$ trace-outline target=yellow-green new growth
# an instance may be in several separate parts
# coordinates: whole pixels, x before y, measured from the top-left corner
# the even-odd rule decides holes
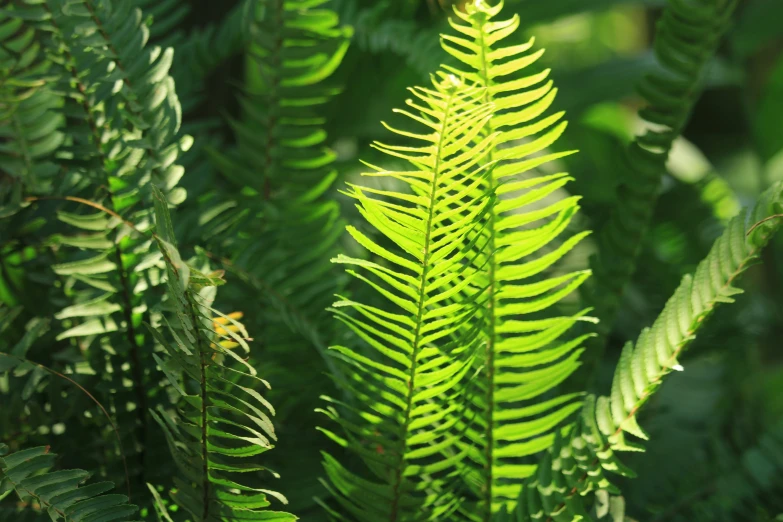
[[[445,74],[429,88],[413,88],[408,110],[396,111],[421,125],[422,131],[399,130],[387,125],[388,130],[416,141],[416,146],[373,144],[380,152],[404,160],[410,167],[399,172],[372,166],[366,175],[397,182],[408,190],[385,190],[368,186],[351,185],[348,194],[356,200],[361,215],[385,240],[375,239],[351,226],[347,230],[370,255],[370,260],[340,256],[333,261],[349,266],[348,273],[367,284],[379,294],[382,303],[377,306],[346,299],[334,303],[334,314],[359,340],[358,346],[333,346],[332,350],[347,367],[347,392],[358,400],[348,405],[332,398],[324,411],[342,430],[321,429],[330,439],[362,458],[365,470],[353,469],[325,454],[325,468],[330,481],[327,487],[351,520],[401,522],[450,520],[459,505],[454,474],[467,450],[459,448],[458,416],[463,412],[464,378],[471,370],[480,338],[474,323],[483,296],[476,280],[482,275],[469,265],[473,252],[470,238],[479,235],[493,201],[480,188],[486,181],[487,170],[482,160],[493,145],[494,135],[479,137],[493,110],[492,105],[481,103],[481,91]],[[465,295],[458,302],[453,299],[459,292]]]
[[[480,272],[478,287],[488,289],[482,329],[485,348],[480,376],[475,381],[478,391],[472,396],[472,421],[466,416],[465,442],[472,470],[468,482],[479,499],[479,507],[463,510],[468,520],[489,521],[497,510],[517,498],[523,481],[535,468],[530,457],[552,445],[555,429],[581,406],[578,393],[544,400],[544,394],[562,382],[578,367],[582,343],[588,336],[566,339],[566,334],[577,321],[585,319],[586,310],[573,314],[558,315],[550,311],[583,283],[590,273],[586,270],[568,273],[558,269],[557,263],[590,232],[583,232],[567,238],[562,238],[578,209],[578,197],[563,195],[563,187],[572,179],[565,173],[543,175],[535,169],[572,152],[553,152],[549,150],[565,130],[564,112],[548,113],[557,92],[548,76],[549,71],[527,72],[544,52],[534,50],[533,41],[518,45],[502,45],[519,27],[519,17],[496,21],[504,5],[477,0],[465,6],[465,12],[455,9],[456,17],[450,22],[456,34],[442,35],[442,47],[462,63],[459,68],[445,67],[450,71],[483,88],[483,101],[495,107],[480,135],[498,135],[484,160],[491,168],[483,191],[498,196],[477,239],[478,251],[473,266]]]

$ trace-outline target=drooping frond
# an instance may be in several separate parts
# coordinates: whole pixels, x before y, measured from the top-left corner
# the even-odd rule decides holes
[[[83,486],[83,482],[89,478],[90,474],[82,470],[72,470],[50,471],[58,455],[49,452],[49,446],[26,449],[8,455],[9,449],[7,445],[0,443],[0,499],[15,491],[23,504],[34,505],[39,512],[39,517],[49,518],[54,522],[129,522],[136,519],[137,507],[129,503],[126,495],[106,493],[115,487],[111,482],[98,482]]]
[[[686,276],[653,325],[642,332],[636,343],[627,343],[615,372],[610,396],[588,397],[578,422],[562,432],[539,465],[537,474],[529,480],[519,498],[519,504],[515,512],[518,520],[558,520],[586,514],[593,498],[587,494],[599,490],[616,491],[605,472],[634,476],[633,472],[621,463],[615,452],[643,450],[641,446],[626,439],[629,434],[637,438],[647,439],[636,418],[640,409],[671,372],[684,370],[677,360],[709,316],[720,303],[730,303],[742,290],[734,286],[741,273],[754,262],[781,223],[778,219],[757,224],[783,209],[783,184],[778,183],[763,194],[755,206],[730,221],[723,235],[716,241],[709,254],[699,265],[693,276]]]
[[[504,45],[504,40],[514,34],[520,23],[518,15],[506,20],[496,19],[503,7],[502,1],[492,5],[481,0],[467,3],[466,12],[455,10],[457,17],[451,23],[455,33],[441,36],[444,49],[463,63],[458,69],[446,67],[485,88],[484,100],[496,107],[481,135],[498,134],[496,142],[485,159],[493,165],[487,179],[489,191],[499,196],[476,243],[483,251],[473,262],[481,274],[480,286],[488,289],[487,307],[483,313],[485,350],[472,407],[475,420],[466,430],[467,444],[472,447],[469,461],[479,478],[473,489],[481,501],[479,509],[466,509],[467,519],[489,521],[496,510],[517,498],[523,481],[535,468],[529,457],[551,446],[556,428],[581,407],[578,394],[547,396],[576,369],[585,336],[569,339],[566,334],[576,322],[585,319],[586,310],[572,315],[552,312],[552,308],[578,288],[589,276],[589,271],[566,272],[558,269],[558,262],[589,233],[583,232],[568,238],[565,233],[578,209],[578,197],[561,195],[563,187],[572,179],[565,173],[542,175],[535,169],[571,152],[553,152],[549,150],[566,128],[563,112],[548,113],[557,92],[546,71],[531,74],[528,69],[544,52],[534,50],[532,40],[522,45]]]
[[[202,273],[182,260],[177,249],[165,195],[153,186],[157,227],[156,242],[165,261],[168,312],[163,318],[167,328],[152,331],[165,352],[163,358],[154,355],[177,397],[175,413],[160,409],[153,415],[165,433],[172,454],[181,474],[174,478],[175,489],[171,497],[198,522],[237,522],[241,520],[297,520],[294,515],[265,509],[271,505],[268,496],[286,502],[283,496],[247,479],[239,479],[253,471],[274,474],[252,459],[272,448],[276,437],[270,418],[275,410],[257,390],[270,385],[257,376],[256,370],[245,362],[237,350],[249,351],[247,333],[234,317],[223,314],[212,307],[217,285],[222,284],[219,273]]]
[[[330,488],[346,516],[334,516],[340,520],[406,522],[449,519],[458,505],[458,499],[450,494],[455,471],[467,451],[460,449],[456,418],[463,408],[464,379],[474,361],[480,330],[471,326],[483,299],[477,278],[481,275],[469,265],[474,254],[469,238],[479,234],[494,199],[482,189],[488,171],[481,162],[493,144],[494,135],[478,138],[493,110],[491,105],[480,103],[481,89],[466,86],[454,77],[445,76],[431,87],[410,89],[414,99],[407,101],[414,111],[396,111],[420,124],[421,131],[399,130],[386,126],[396,134],[415,140],[417,146],[374,144],[378,150],[409,165],[407,170],[395,171],[375,167],[366,176],[397,181],[410,192],[351,185],[349,192],[364,219],[383,236],[382,244],[354,227],[347,227],[350,234],[373,258],[368,260],[339,255],[334,261],[348,266],[347,272],[376,291],[383,304],[377,307],[346,298],[333,304],[334,316],[351,330],[362,345],[331,347],[345,368],[347,391],[356,401],[346,404],[332,398],[324,412],[342,427],[342,432],[322,429],[328,437],[362,459],[367,469],[355,472],[327,454],[324,462]],[[461,291],[467,296],[453,303],[451,298]]]
[[[647,123],[647,130],[627,147],[616,198],[617,204],[598,237],[599,252],[590,262],[595,274],[585,294],[588,304],[595,308],[597,317],[601,320],[600,338],[588,352],[583,375],[584,382],[589,379],[604,351],[605,339],[610,330],[625,287],[634,271],[641,244],[649,226],[672,145],[686,124],[704,81],[706,68],[728,26],[737,1],[733,0],[670,0],[657,27],[654,48],[661,70],[646,76],[638,89],[648,104],[639,114]]]

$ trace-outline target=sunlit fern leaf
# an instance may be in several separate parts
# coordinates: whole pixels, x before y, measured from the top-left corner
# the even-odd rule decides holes
[[[176,413],[161,409],[153,415],[165,433],[172,454],[181,474],[174,479],[176,488],[171,496],[175,502],[190,513],[197,522],[256,520],[296,520],[295,516],[281,512],[266,510],[272,497],[285,503],[285,497],[258,484],[258,474],[248,475],[251,471],[273,474],[253,458],[271,449],[276,437],[270,418],[275,410],[257,390],[268,386],[236,351],[249,351],[246,330],[234,317],[220,313],[211,306],[217,285],[223,282],[219,273],[202,273],[182,260],[177,250],[165,195],[153,186],[157,229],[155,240],[165,261],[168,312],[164,318],[165,328],[151,330],[166,353],[163,357],[155,356],[161,370],[165,373],[173,390],[178,396]]]
[[[655,392],[669,373],[684,370],[677,360],[716,307],[722,303],[730,303],[742,290],[734,286],[738,277],[756,261],[761,251],[781,224],[780,220],[763,220],[783,210],[783,183],[778,183],[761,195],[755,206],[732,219],[705,259],[700,263],[693,275],[686,276],[652,326],[642,332],[636,343],[629,342],[624,348],[613,378],[610,396],[588,397],[578,422],[559,433],[553,446],[539,464],[536,475],[528,480],[515,510],[518,521],[541,520],[542,513],[546,520],[569,520],[588,511],[594,497],[588,494],[599,490],[618,491],[608,479],[607,471],[633,477],[633,472],[621,463],[615,452],[644,450],[641,445],[627,438],[629,434],[636,439],[648,439],[636,420],[639,410]]]
[[[406,170],[392,171],[373,166],[366,176],[399,181],[411,191],[406,193],[350,184],[348,195],[355,199],[360,213],[390,244],[387,248],[351,225],[347,231],[375,260],[339,256],[333,261],[347,266],[348,273],[376,290],[384,304],[379,307],[345,298],[333,304],[333,314],[363,342],[360,347],[337,346],[331,347],[345,369],[347,392],[357,400],[349,405],[332,398],[323,412],[343,429],[321,428],[332,441],[359,456],[366,466],[364,471],[351,470],[327,454],[324,463],[330,492],[336,497],[342,514],[338,519],[402,522],[451,519],[460,499],[451,494],[456,471],[467,450],[460,450],[454,414],[462,410],[463,380],[471,370],[480,338],[479,329],[470,327],[483,299],[480,288],[469,294],[467,288],[477,288],[480,275],[468,264],[473,253],[469,238],[481,231],[494,198],[483,189],[488,171],[481,161],[493,145],[494,135],[478,138],[493,110],[492,105],[480,103],[482,89],[469,87],[453,76],[443,76],[429,88],[413,88],[408,110],[396,111],[419,124],[418,132],[387,127],[397,135],[415,140],[415,146],[374,144],[377,149],[410,165]],[[453,303],[450,298],[462,290],[467,296]]]
[[[126,495],[106,493],[115,487],[111,482],[99,482],[84,486],[81,485],[91,474],[82,470],[72,470],[50,471],[58,455],[49,452],[49,447],[36,447],[9,454],[9,447],[0,443],[0,499],[14,490],[28,510],[39,509],[39,517],[49,518],[54,522],[100,522],[104,521],[121,522],[128,522],[136,519],[137,507],[129,503]]]
[[[492,164],[487,190],[499,196],[476,243],[482,250],[473,263],[481,273],[479,286],[488,288],[487,306],[483,314],[486,346],[473,403],[475,422],[466,429],[466,444],[471,445],[470,460],[481,506],[464,510],[467,519],[489,521],[493,512],[518,497],[524,479],[536,468],[529,457],[551,446],[556,428],[580,408],[579,395],[546,396],[578,367],[582,344],[588,335],[569,339],[566,334],[576,322],[585,319],[586,310],[569,316],[550,312],[586,280],[590,271],[558,272],[557,263],[589,233],[585,232],[561,240],[578,209],[578,198],[558,195],[571,178],[565,173],[542,175],[535,168],[572,152],[550,152],[550,148],[565,130],[564,112],[547,113],[557,93],[548,77],[549,71],[534,74],[526,71],[544,52],[534,50],[532,40],[522,45],[503,45],[504,40],[514,34],[520,24],[518,15],[506,20],[497,19],[504,2],[491,3],[479,0],[467,3],[465,12],[455,9],[456,17],[451,22],[455,34],[442,35],[442,47],[462,63],[460,68],[445,67],[485,88],[483,100],[496,108],[481,135],[497,134],[498,138],[485,159]]]
[[[52,161],[54,153],[65,139],[61,129],[65,121],[59,111],[62,106],[62,99],[46,85],[53,78],[51,73],[52,63],[47,58],[40,42],[42,36],[36,26],[37,21],[46,17],[46,10],[33,1],[17,1],[5,6],[0,11],[0,140],[0,218],[7,217],[24,206],[23,195],[44,195],[51,191],[58,169]]]
[[[669,0],[657,27],[654,48],[661,69],[644,78],[638,89],[648,104],[639,114],[647,123],[646,131],[627,147],[617,191],[617,205],[598,237],[599,252],[591,261],[595,276],[586,287],[585,297],[601,322],[600,337],[586,356],[586,363],[579,380],[585,383],[592,375],[601,356],[625,287],[633,273],[642,241],[647,231],[673,143],[682,132],[702,87],[707,67],[730,23],[737,0]]]

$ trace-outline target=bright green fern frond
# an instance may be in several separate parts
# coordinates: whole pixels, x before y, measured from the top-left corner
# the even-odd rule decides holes
[[[350,234],[375,260],[364,260],[341,255],[333,261],[349,266],[347,272],[376,291],[384,304],[375,306],[346,299],[334,303],[333,314],[364,342],[355,347],[335,346],[331,348],[343,362],[349,394],[359,400],[349,405],[332,398],[324,412],[343,428],[342,433],[322,429],[330,439],[360,457],[367,467],[363,472],[352,471],[327,454],[324,464],[330,481],[329,488],[348,517],[339,520],[406,522],[450,519],[460,500],[451,494],[453,474],[468,451],[459,447],[460,437],[454,418],[463,408],[464,378],[471,370],[480,337],[478,328],[470,327],[484,300],[478,281],[480,274],[469,265],[473,252],[470,238],[478,235],[494,200],[481,187],[486,184],[487,168],[481,161],[493,145],[494,135],[478,138],[493,111],[492,105],[481,103],[482,89],[464,86],[457,78],[445,75],[430,88],[413,88],[408,110],[396,111],[420,124],[421,131],[413,132],[386,127],[401,136],[414,138],[417,146],[374,144],[377,149],[410,165],[407,170],[395,171],[375,167],[364,175],[398,182],[411,192],[351,185],[348,194],[356,200],[361,215],[386,239],[382,244],[354,227],[347,227]],[[450,298],[462,291],[467,297],[453,303]]]
[[[249,351],[246,331],[235,319],[212,308],[216,287],[223,282],[219,274],[200,272],[183,261],[176,247],[165,195],[154,187],[157,229],[156,241],[166,264],[168,306],[170,311],[165,318],[167,336],[160,330],[152,330],[166,355],[156,359],[178,397],[176,413],[161,409],[153,415],[164,431],[172,454],[181,474],[173,480],[176,488],[172,495],[175,502],[190,513],[197,522],[256,520],[297,520],[293,515],[264,509],[270,505],[269,496],[285,503],[285,498],[257,483],[259,473],[254,473],[239,483],[240,477],[250,472],[271,472],[251,459],[271,449],[276,437],[270,418],[275,410],[256,389],[269,386],[236,350]]]
[[[585,320],[586,310],[572,315],[551,311],[586,280],[590,271],[566,272],[558,269],[558,261],[575,248],[587,232],[563,238],[578,209],[578,197],[563,195],[563,187],[572,179],[565,173],[542,175],[535,169],[572,152],[553,152],[549,150],[566,128],[563,112],[547,114],[557,93],[546,71],[529,74],[528,69],[544,52],[533,49],[533,41],[520,45],[502,45],[519,27],[519,17],[498,21],[504,2],[492,5],[480,0],[466,4],[466,12],[455,10],[457,16],[451,23],[456,33],[441,36],[444,49],[464,64],[460,69],[446,68],[485,88],[483,100],[496,108],[481,135],[498,134],[486,158],[492,165],[487,188],[499,196],[476,243],[484,249],[473,262],[481,274],[479,286],[488,288],[487,307],[483,314],[486,345],[472,410],[476,421],[466,429],[466,444],[471,445],[472,482],[481,507],[464,510],[467,519],[488,521],[496,510],[518,497],[524,479],[536,468],[528,458],[552,445],[555,429],[580,408],[580,395],[574,394],[552,397],[546,394],[565,380],[578,366],[581,347],[588,335],[567,340],[567,333],[577,321]]]
[[[684,371],[678,359],[718,304],[733,302],[733,297],[743,291],[734,286],[741,273],[756,260],[760,252],[782,223],[778,220],[761,221],[783,210],[783,184],[778,183],[763,194],[755,206],[729,222],[725,232],[715,243],[707,257],[700,263],[693,276],[686,276],[652,326],[644,330],[635,343],[628,343],[624,349],[613,378],[611,396],[597,398],[590,396],[577,423],[562,433],[540,464],[537,474],[528,481],[516,509],[518,520],[541,520],[541,512],[551,520],[567,520],[587,512],[591,498],[588,493],[600,490],[617,491],[607,478],[607,471],[633,477],[633,472],[620,463],[615,451],[640,451],[642,447],[626,439],[628,434],[640,439],[648,439],[636,420],[639,410],[659,387],[666,376],[673,371]]]
[[[0,498],[6,497],[12,490],[16,492],[23,503],[39,511],[39,517],[49,518],[54,522],[97,522],[101,521],[126,522],[133,520],[138,509],[135,505],[129,504],[126,495],[106,493],[115,487],[111,482],[100,482],[82,486],[83,482],[91,475],[87,471],[78,470],[49,471],[55,462],[57,455],[49,452],[49,447],[36,447],[8,454],[9,447],[0,443]]]

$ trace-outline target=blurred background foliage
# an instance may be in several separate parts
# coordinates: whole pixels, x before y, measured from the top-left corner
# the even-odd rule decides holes
[[[720,310],[681,362],[686,370],[670,378],[641,417],[651,436],[648,452],[627,459],[640,478],[621,484],[630,517],[645,521],[716,520],[711,513],[748,513],[762,507],[773,515],[783,510],[783,425],[783,323],[783,238],[778,237],[764,253],[764,262],[745,275],[746,292],[735,306]],[[651,324],[681,280],[705,255],[726,221],[783,175],[783,0],[741,0],[729,32],[709,66],[704,88],[682,137],[676,143],[634,276],[627,289],[592,391],[606,391],[623,344]],[[608,218],[622,170],[618,166],[624,148],[639,128],[640,97],[634,91],[641,78],[657,66],[651,50],[652,35],[665,0],[507,0],[505,14],[521,16],[520,42],[532,36],[547,52],[537,66],[551,68],[559,92],[555,107],[567,111],[570,124],[560,147],[582,151],[558,162],[577,179],[568,189],[583,197],[582,226],[598,231]],[[333,9],[354,32],[351,47],[331,83],[342,87],[326,108],[326,127],[341,177],[333,189],[346,221],[356,222],[357,211],[337,191],[361,171],[360,158],[373,163],[376,154],[369,144],[385,134],[380,122],[406,99],[406,86],[420,84],[441,63],[450,63],[438,40],[455,0],[332,0]],[[200,245],[206,232],[198,227],[203,204],[215,190],[230,190],[231,184],[219,173],[205,151],[235,141],[226,117],[243,118],[236,87],[245,84],[247,57],[227,49],[232,59],[205,65],[203,89],[192,89],[186,71],[173,72],[184,111],[183,130],[196,136],[196,145],[182,160],[188,171],[181,183],[190,194],[175,220],[185,244]],[[156,22],[167,18],[178,31],[156,24],[151,38],[158,43],[177,46],[177,38],[203,31],[227,16],[240,16],[244,2],[200,0],[185,2],[136,0]],[[311,417],[287,424],[302,408],[289,394],[296,390],[315,408],[327,379],[304,382],[277,365],[282,359],[265,355],[265,340],[257,338],[256,354],[267,366],[262,372],[275,388],[281,444],[297,445],[296,431],[315,424]],[[321,491],[314,481],[321,473],[317,446],[301,451],[301,466],[285,465],[291,472],[278,487],[292,498],[292,510],[308,521],[324,516],[310,499]],[[3,253],[0,300],[9,305],[26,304],[13,286],[37,255],[29,248]],[[229,271],[229,282],[219,296],[223,310],[244,310],[249,331],[259,333],[248,298],[250,282]],[[595,247],[588,239],[570,262],[583,268]],[[209,57],[210,47],[193,51]],[[310,477],[311,486],[303,487],[302,477]]]

